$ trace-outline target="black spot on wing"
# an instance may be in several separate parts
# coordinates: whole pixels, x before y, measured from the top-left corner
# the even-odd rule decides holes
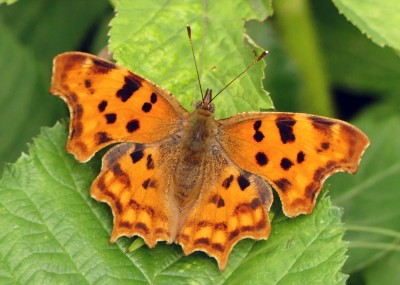
[[[258,165],[262,166],[266,166],[264,165],[268,164],[268,158],[264,152],[258,152],[255,157],[258,164]]]
[[[254,128],[254,130],[258,131],[262,124],[262,121],[260,120],[256,120],[258,121],[255,121],[253,126]]]
[[[125,76],[125,82],[123,86],[117,92],[117,97],[121,99],[122,102],[126,102],[133,94],[135,92],[141,87],[141,83],[134,78],[133,77]]]
[[[299,151],[301,152],[298,152],[297,157],[297,163],[302,163],[304,161],[305,157],[305,155],[303,151]]]
[[[291,117],[278,117],[275,122],[277,127],[278,127],[281,139],[281,141],[285,144],[289,142],[294,142],[295,140],[295,136],[293,132],[293,126],[295,125],[296,121]]]
[[[153,93],[152,93],[150,97],[150,102],[153,104],[157,102],[157,94]]]
[[[262,132],[258,131],[257,130],[253,136],[254,140],[258,142],[261,142],[264,138],[264,134]]]
[[[142,111],[146,113],[150,112],[152,108],[152,104],[147,102],[145,102],[142,107]]]
[[[110,114],[105,114],[105,119],[106,117],[107,124],[111,124],[115,123],[116,119],[117,119],[117,115],[114,113],[108,113]]]
[[[217,203],[217,207],[220,208],[225,206],[224,200],[220,197]]]
[[[106,108],[108,103],[106,103],[108,102],[104,100],[100,102],[98,106],[98,108],[99,112],[103,112]]]
[[[148,179],[147,179],[142,183],[142,187],[145,189],[149,189],[148,188],[150,184],[151,180],[149,177]]]
[[[289,170],[293,165],[292,161],[290,159],[286,158],[282,158],[280,165],[282,169],[287,170]]]
[[[130,133],[132,133],[139,129],[140,127],[139,121],[135,119],[134,119],[130,121],[129,121],[126,126],[127,131]]]
[[[248,179],[243,175],[240,175],[237,177],[237,181],[239,186],[242,191],[244,191],[249,185],[250,187],[250,183]]]
[[[137,163],[139,161],[143,158],[144,154],[143,150],[134,150],[130,155],[133,163]]]
[[[84,84],[86,88],[90,88],[92,84],[91,80],[89,79],[85,79],[84,82]]]
[[[264,134],[259,130],[262,124],[262,121],[260,120],[258,120],[254,122],[253,127],[255,131],[255,134],[253,136],[254,140],[258,142],[261,142],[263,140],[264,136]]]

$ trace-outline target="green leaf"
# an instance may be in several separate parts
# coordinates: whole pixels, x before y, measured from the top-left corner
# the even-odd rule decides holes
[[[14,161],[26,147],[28,141],[39,132],[40,126],[54,124],[57,118],[64,116],[67,110],[61,101],[54,97],[48,95],[51,72],[52,59],[57,53],[67,50],[75,49],[80,45],[82,40],[95,21],[108,9],[108,2],[95,0],[87,1],[74,0],[70,1],[36,0],[34,1],[20,1],[11,6],[1,6],[0,13],[0,67],[3,71],[0,77],[0,103],[3,108],[0,117],[0,173],[5,162]]]
[[[345,15],[347,19],[355,25],[378,45],[382,46],[386,45],[399,51],[400,51],[400,29],[396,29],[400,24],[400,6],[398,0],[387,0],[383,2],[378,0],[363,1],[353,0],[333,0],[339,11]]]
[[[288,219],[280,212],[273,221],[271,237],[266,241],[256,242],[248,256],[228,280],[227,284],[268,284],[344,284],[347,277],[339,272],[345,260],[345,244],[342,240],[343,230],[340,220],[341,212],[338,208],[332,207],[329,198],[324,195],[318,201],[313,213],[309,216],[302,216],[292,219]]]
[[[45,63],[51,66],[52,58],[59,53],[69,50],[75,50],[84,45],[85,37],[96,31],[97,24],[107,15],[110,7],[108,1],[104,0],[87,0],[85,1],[73,0],[66,2],[62,1],[44,0],[36,0],[34,1],[20,1],[14,5],[2,9],[0,15],[6,25],[13,31],[16,38],[20,43],[28,47],[35,55],[38,59],[42,59]],[[51,70],[46,71],[50,74]]]
[[[384,98],[390,96],[392,100],[400,101],[400,79],[400,58],[391,48],[382,48],[374,44],[363,35],[342,16],[338,14],[336,9],[333,4],[328,1],[312,1],[315,18],[319,33],[319,40],[323,49],[327,69],[332,85],[338,88],[369,95]],[[376,5],[377,9],[385,5]],[[393,33],[397,29],[390,28]],[[357,1],[361,3],[366,1]]]
[[[372,266],[365,268],[365,279],[367,282],[367,284],[379,284],[392,285],[396,285],[400,284],[400,277],[398,269],[400,262],[400,254],[397,250],[397,252],[391,252],[386,255],[385,258],[376,263]],[[398,241],[396,244],[399,245]]]
[[[0,114],[0,173],[3,168],[5,162],[14,161],[20,154],[22,149],[26,149],[26,144],[34,135],[38,133],[40,126],[55,120],[56,113],[62,113],[64,106],[49,96],[44,96],[48,94],[48,79],[50,75],[45,76],[45,71],[41,62],[37,61],[32,53],[16,39],[13,31],[0,20],[0,65],[0,69],[6,71],[1,74],[0,79],[1,92],[0,93],[0,103],[2,107],[2,111]]]
[[[398,249],[400,238],[400,210],[399,206],[400,194],[398,190],[400,167],[400,115],[397,104],[382,104],[366,111],[355,123],[369,136],[371,143],[364,156],[356,176],[336,175],[330,179],[332,186],[331,194],[334,202],[345,209],[344,221],[349,229],[346,235],[346,240],[350,240],[349,258],[345,268],[347,272],[359,271],[367,267],[371,269],[374,265],[380,267],[382,262],[387,262],[385,257],[394,247]],[[397,233],[397,236],[389,233],[391,232]]]
[[[215,94],[256,58],[249,45],[244,43],[243,19],[254,19],[263,20],[270,12],[270,8],[266,9],[262,1],[210,1],[204,4],[200,1],[153,1],[149,2],[122,0],[117,4],[117,16],[111,21],[110,42],[110,48],[119,64],[123,65],[140,74],[173,93],[187,109],[191,109],[191,104],[199,99],[199,93],[195,70],[186,29],[186,24],[190,24],[192,28],[192,36],[203,88],[212,88]],[[261,62],[253,67],[214,101],[216,105],[216,113],[218,117],[231,115],[240,111],[251,111],[270,108],[273,103],[262,88],[262,71],[265,65]],[[257,49],[256,54],[260,54],[261,50]]]
[[[18,0],[0,0],[0,5],[4,3],[10,5],[16,2]]]
[[[90,185],[95,176],[93,163],[79,164],[64,150],[68,132],[65,124],[58,124],[52,128],[44,128],[30,149],[30,154],[22,156],[15,165],[7,166],[0,183],[0,284],[65,284],[186,284],[190,283],[203,284],[303,284],[344,284],[345,276],[339,272],[345,258],[345,244],[342,240],[343,231],[338,208],[332,207],[327,197],[320,198],[312,215],[291,219],[285,218],[280,211],[273,219],[271,237],[266,241],[244,240],[235,246],[225,271],[220,273],[214,260],[201,253],[195,253],[185,258],[179,246],[160,243],[153,250],[143,246],[128,254],[130,239],[122,238],[112,246],[108,242],[112,226],[112,212],[106,204],[95,202],[89,195]]]

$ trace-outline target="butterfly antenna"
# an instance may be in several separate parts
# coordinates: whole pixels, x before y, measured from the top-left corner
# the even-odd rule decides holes
[[[194,51],[193,44],[191,36],[191,30],[190,25],[188,25],[186,26],[189,39],[191,48],[192,54],[193,57],[196,70],[198,82],[200,88],[202,99],[203,102],[204,98],[202,87],[200,80],[200,78],[197,63]]]
[[[268,51],[263,51],[258,57],[258,58],[249,65],[238,75],[234,78],[223,88],[213,97],[211,101],[213,100],[228,87],[236,80],[244,74],[248,70],[254,65],[267,55]]]

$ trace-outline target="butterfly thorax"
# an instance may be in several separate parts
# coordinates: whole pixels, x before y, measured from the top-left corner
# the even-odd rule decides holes
[[[191,206],[192,202],[196,201],[204,179],[204,165],[206,157],[210,154],[212,144],[216,130],[216,123],[212,111],[202,108],[198,108],[191,114],[189,122],[185,130],[185,134],[182,138],[180,146],[181,151],[178,160],[177,167],[174,173],[175,195],[179,207],[181,211]]]

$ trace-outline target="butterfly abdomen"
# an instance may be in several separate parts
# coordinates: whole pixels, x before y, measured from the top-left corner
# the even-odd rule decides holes
[[[207,156],[210,152],[212,142],[214,138],[215,130],[215,120],[212,113],[206,110],[195,110],[192,114],[184,136],[179,146],[180,147],[179,156],[174,174],[175,197],[177,201],[178,207],[182,210],[190,206],[192,201],[196,201],[204,179],[204,163]]]

